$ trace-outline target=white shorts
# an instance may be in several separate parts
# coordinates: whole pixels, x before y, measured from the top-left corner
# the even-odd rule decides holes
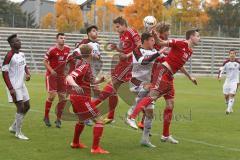
[[[130,90],[132,92],[133,92],[137,93],[137,97],[142,99],[143,98],[147,96],[149,92],[150,91],[145,90],[143,87],[143,85],[137,86],[130,82],[130,87],[131,85]],[[154,109],[155,107],[155,101],[152,102],[152,103],[145,108],[143,109],[145,110],[150,109]]]
[[[17,101],[21,101],[25,102],[29,100],[30,100],[29,94],[27,89],[25,85],[25,83],[21,88],[15,89],[16,93],[16,99]],[[8,99],[9,103],[12,103],[13,101],[13,99],[7,87],[7,91]]]
[[[238,85],[238,83],[224,83],[223,88],[223,94],[236,94]]]

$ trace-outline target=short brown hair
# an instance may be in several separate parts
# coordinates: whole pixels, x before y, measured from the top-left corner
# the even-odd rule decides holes
[[[232,51],[233,52],[236,54],[236,50],[234,49],[230,49],[229,51],[229,55]]]
[[[59,37],[60,36],[64,36],[66,35],[62,32],[58,32],[60,33],[57,33],[56,38],[57,40]]]
[[[192,35],[195,35],[195,33],[201,31],[198,29],[190,29],[192,30],[188,30],[186,33],[186,40],[189,40]]]
[[[148,32],[144,32],[143,34],[142,32],[141,39],[142,45],[146,39],[147,40],[152,37],[154,36],[152,34]]]
[[[92,47],[90,45],[86,44],[82,44],[81,46],[80,44],[80,50],[82,58],[87,58],[91,55],[92,51]]]
[[[127,26],[127,22],[124,18],[120,16],[121,17],[118,17],[112,21],[114,22],[112,23],[117,24],[118,22],[118,24]]]
[[[171,26],[170,23],[164,22],[159,22],[156,26],[156,31],[160,33],[163,33],[169,31]]]

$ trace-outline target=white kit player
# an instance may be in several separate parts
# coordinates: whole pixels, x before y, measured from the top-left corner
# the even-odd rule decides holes
[[[96,78],[98,75],[100,71],[102,66],[101,55],[100,49],[100,45],[98,41],[98,27],[94,25],[91,25],[86,29],[88,38],[84,39],[80,42],[78,44],[76,52],[77,50],[78,52],[80,44],[89,44],[92,48],[92,58],[91,65],[93,76]],[[100,93],[98,85],[96,85],[92,86],[94,97],[98,97],[99,91]]]
[[[30,139],[26,137],[21,131],[23,120],[26,114],[30,108],[29,97],[28,91],[25,85],[24,80],[29,81],[31,76],[27,64],[26,66],[26,61],[24,53],[20,51],[21,47],[21,42],[19,38],[18,38],[16,34],[12,34],[14,35],[9,36],[7,40],[10,45],[11,49],[6,55],[2,65],[2,72],[3,78],[7,87],[8,101],[11,103],[15,103],[17,110],[13,124],[10,126],[9,130],[12,134],[13,132],[17,138],[23,140],[27,140]]]
[[[144,33],[141,35],[142,47],[138,48],[136,48],[133,52],[133,61],[132,76],[131,83],[130,81],[131,86],[130,90],[135,93],[137,94],[136,99],[136,103],[148,94],[148,89],[147,89],[150,83],[151,77],[152,66],[155,59],[159,57],[160,57],[160,53],[155,49],[154,48],[155,41],[153,36],[149,33]],[[149,139],[152,122],[153,117],[151,116],[146,115],[144,121],[144,128],[141,143],[141,145],[149,147],[155,147],[150,141]],[[154,103],[151,103],[145,110],[150,110],[153,112],[154,107]],[[128,112],[128,114],[131,114],[131,108]],[[137,125],[136,128],[137,130]]]
[[[239,83],[239,75],[240,65],[240,61],[236,59],[236,51],[233,49],[229,51],[229,59],[228,59],[224,62],[222,67],[220,67],[218,77],[219,81],[222,76],[223,73],[226,72],[226,78],[223,87],[223,93],[225,97],[225,100],[227,105],[226,114],[232,113],[233,112],[234,98],[236,94]]]

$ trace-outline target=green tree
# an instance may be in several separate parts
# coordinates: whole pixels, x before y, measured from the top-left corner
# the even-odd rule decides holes
[[[210,18],[209,22],[208,29],[212,35],[216,34],[217,32],[221,33],[220,36],[239,37],[240,23],[240,1],[238,0],[234,1],[228,1],[224,3],[221,3],[218,7],[214,8],[215,7],[209,7],[207,10],[207,12]]]
[[[0,0],[0,26],[13,27],[36,27],[32,14],[29,14],[23,13],[18,3],[11,2],[7,0]]]

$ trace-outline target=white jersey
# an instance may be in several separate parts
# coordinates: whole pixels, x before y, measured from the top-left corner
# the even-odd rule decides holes
[[[14,54],[11,50],[6,56],[3,62],[2,67],[2,71],[6,73],[7,72],[8,72],[8,76],[4,74],[3,74],[5,82],[8,88],[18,89],[23,87],[24,85],[25,73],[26,61],[25,56],[23,52],[15,53]],[[12,87],[9,87],[10,86]]]
[[[132,77],[133,77],[143,82],[150,82],[151,78],[152,67],[153,63],[144,64],[144,65],[142,64],[143,60],[158,53],[156,49],[151,50],[147,50],[142,48],[139,49],[134,51],[133,54],[133,60]]]
[[[226,73],[226,78],[225,83],[239,83],[240,63],[238,60],[233,61],[227,60],[227,62],[226,60],[221,68],[220,68],[219,76],[220,78],[225,71]]]
[[[97,42],[90,41],[88,44],[92,47],[93,51],[93,54],[96,55],[101,55],[100,48],[100,44]]]

